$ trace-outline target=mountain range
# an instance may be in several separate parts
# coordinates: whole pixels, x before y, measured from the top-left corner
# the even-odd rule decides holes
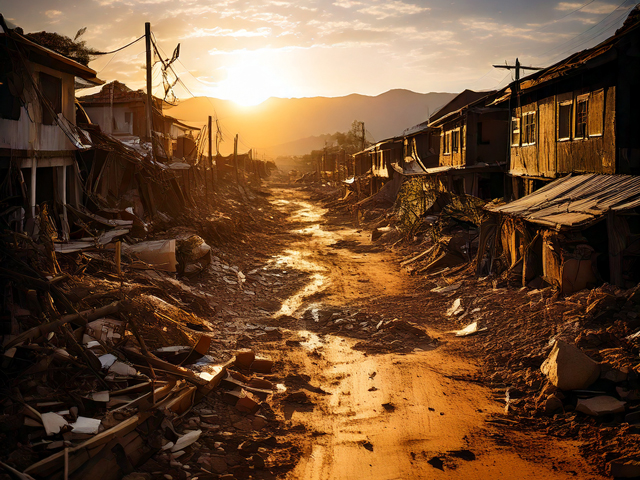
[[[402,134],[405,129],[427,120],[429,115],[453,98],[456,94],[446,93],[418,93],[407,90],[395,89],[376,96],[354,94],[342,97],[271,98],[255,106],[243,106],[231,101],[205,97],[196,97],[180,102],[177,106],[165,108],[165,113],[193,126],[206,125],[208,115],[218,118],[223,137],[220,147],[222,155],[233,152],[233,135],[239,134],[239,151],[243,152],[252,147],[260,156],[301,155],[323,147],[330,134],[349,131],[354,120],[364,121],[368,141],[372,142]],[[216,130],[215,123],[212,130]]]

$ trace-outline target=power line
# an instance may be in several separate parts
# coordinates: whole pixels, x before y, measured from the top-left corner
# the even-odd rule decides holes
[[[578,38],[586,34],[594,29],[600,25],[608,19],[626,3],[630,0],[623,0],[614,10],[601,20],[584,31],[578,34],[569,40],[553,47],[544,52],[539,55],[539,57],[543,57],[551,52],[555,50],[560,49],[570,44]],[[596,37],[590,37],[587,41],[591,40]],[[568,51],[572,49],[576,47],[569,47]]]
[[[113,54],[118,52],[134,44],[144,38],[144,35],[140,36],[140,37],[126,45],[115,50],[108,52],[94,52],[93,55],[104,55]]]

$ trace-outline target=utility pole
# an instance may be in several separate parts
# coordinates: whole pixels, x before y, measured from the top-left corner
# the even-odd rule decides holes
[[[208,131],[207,129],[208,136],[208,164],[211,169],[212,186],[212,190],[215,190],[214,183],[214,179],[212,159],[212,116],[208,116]]]
[[[216,163],[217,181],[220,182],[222,178],[223,174],[222,169],[222,163],[219,152],[219,145],[222,137],[219,122],[217,117],[216,120]]]
[[[518,58],[516,58],[515,65],[493,65],[494,68],[501,68],[511,70],[515,70],[515,74],[516,90],[519,89],[520,71],[523,70],[540,70],[544,67],[527,67],[521,65]]]
[[[238,134],[236,134],[234,138],[234,168],[235,174],[236,184],[239,185],[238,163],[237,152],[238,138]]]
[[[152,63],[151,40],[151,30],[150,23],[146,21],[145,26],[146,59],[146,87],[147,91],[146,114],[146,134],[152,146],[151,151],[152,158],[154,157],[155,149],[154,147],[155,143],[153,138],[152,123],[153,116],[152,105],[153,96],[152,95]]]

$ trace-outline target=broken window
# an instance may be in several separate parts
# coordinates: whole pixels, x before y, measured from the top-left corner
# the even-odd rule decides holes
[[[459,130],[455,130],[451,132],[451,136],[452,152],[456,154],[459,150],[460,144],[460,132]]]
[[[588,104],[588,95],[578,97],[576,104],[575,125],[575,138],[579,138],[583,139],[587,137]]]
[[[522,145],[528,145],[535,144],[536,140],[536,127],[535,112],[525,112],[522,117],[523,126],[523,130]]]
[[[559,104],[558,117],[558,140],[569,140],[571,137],[571,122],[573,101],[567,101]]]
[[[41,72],[39,73],[40,89],[44,99],[48,104],[41,103],[42,113],[42,123],[46,125],[55,125],[55,115],[62,113],[62,83],[61,79]]]
[[[446,156],[447,155],[451,153],[451,132],[447,132],[444,135],[444,139],[443,152]]]
[[[2,54],[0,56],[0,118],[12,120],[19,120],[21,109],[20,101],[17,95],[19,95],[18,91],[21,89],[21,82],[20,78],[13,70],[11,60],[8,55]]]
[[[587,114],[588,118],[588,124],[587,129],[589,137],[600,136],[603,134],[604,101],[604,91],[602,89],[592,93],[589,102],[589,106]]]
[[[520,118],[516,117],[512,117],[511,122],[511,145],[514,146],[520,146]]]

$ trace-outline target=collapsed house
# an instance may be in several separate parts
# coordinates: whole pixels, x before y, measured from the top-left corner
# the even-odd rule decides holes
[[[640,172],[640,137],[632,116],[640,106],[637,87],[640,83],[640,60],[637,47],[640,41],[640,11],[637,6],[616,34],[593,48],[577,53],[510,86],[499,94],[493,104],[509,107],[511,114],[510,140],[511,150],[509,170],[511,194],[517,200],[505,205],[489,205],[485,208],[494,215],[483,224],[477,268],[479,274],[491,272],[496,262],[503,262],[502,268],[522,278],[522,284],[539,283],[538,279],[557,286],[566,294],[604,281],[625,288],[640,281],[636,267],[639,226],[636,219],[639,194],[638,179],[632,176]]]
[[[67,205],[80,206],[83,194],[75,162],[75,152],[87,148],[89,136],[76,127],[75,103],[75,86],[78,78],[86,85],[98,85],[102,83],[92,69],[28,40],[15,27],[10,28],[0,15],[0,175],[4,178],[1,195],[4,205],[2,219],[6,228],[35,235],[40,231],[49,231],[48,236],[69,239],[69,229]]]

